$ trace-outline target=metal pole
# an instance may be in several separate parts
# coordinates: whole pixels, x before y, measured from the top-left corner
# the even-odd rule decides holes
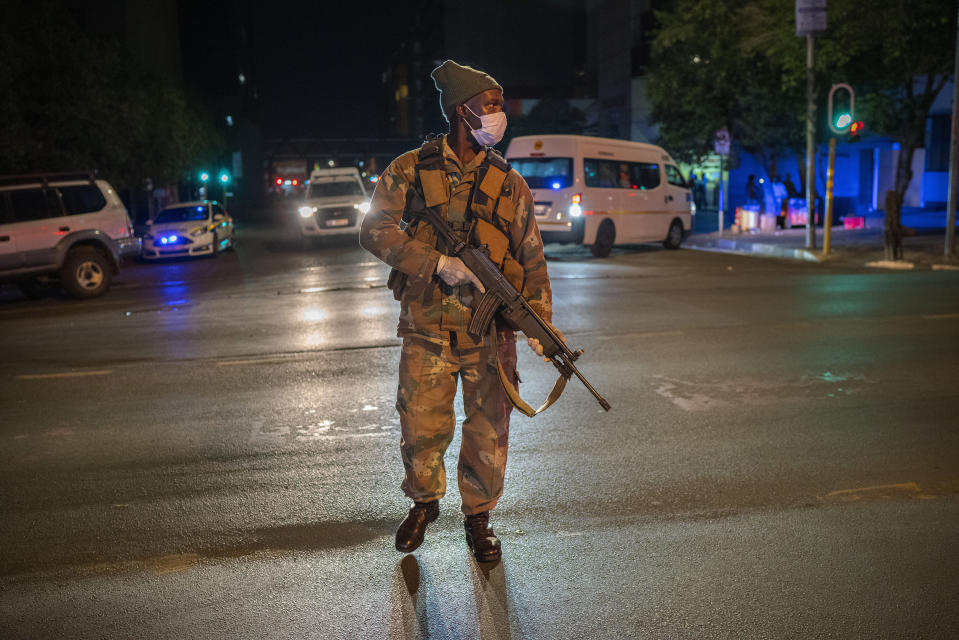
[[[724,220],[724,193],[723,166],[724,156],[720,154],[720,162],[718,192],[718,234],[722,236]]]
[[[834,174],[834,165],[836,146],[836,138],[831,136],[829,144],[829,156],[827,178],[824,228],[823,251],[823,256],[828,256],[830,251],[833,202]]]
[[[959,196],[959,10],[957,10],[957,37],[953,83],[954,87],[952,113],[950,155],[949,184],[946,222],[944,255],[948,258],[955,257],[955,235],[957,200]]]
[[[815,192],[814,183],[815,178],[814,169],[814,158],[815,152],[814,137],[815,131],[814,118],[815,112],[814,91],[813,54],[813,34],[807,34],[807,111],[806,134],[806,200],[807,208],[806,249],[815,249],[815,235],[814,196]]]

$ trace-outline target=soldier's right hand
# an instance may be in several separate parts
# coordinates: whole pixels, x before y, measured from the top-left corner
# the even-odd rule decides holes
[[[457,286],[469,284],[473,284],[481,293],[485,293],[485,288],[477,277],[459,258],[441,255],[437,264],[436,273],[445,283],[451,286]]]

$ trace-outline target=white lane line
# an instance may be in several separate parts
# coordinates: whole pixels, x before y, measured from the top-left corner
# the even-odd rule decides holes
[[[270,364],[284,364],[292,362],[294,361],[290,358],[285,358],[281,359],[258,359],[238,360],[217,362],[215,366],[238,366],[247,365]]]
[[[940,314],[926,315],[920,316],[924,319],[929,320],[958,319],[959,319],[959,313],[948,313],[946,314]]]
[[[636,333],[607,334],[598,336],[598,340],[638,339],[658,338],[667,337],[676,337],[685,335],[683,331],[675,330],[671,331],[650,332]]]
[[[42,374],[26,374],[13,376],[17,379],[28,380],[63,378],[81,377],[90,376],[99,376],[112,374],[113,370],[97,370],[95,371],[69,372]]]

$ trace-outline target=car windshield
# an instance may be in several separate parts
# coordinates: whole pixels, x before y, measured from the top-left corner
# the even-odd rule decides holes
[[[197,206],[192,206],[169,208],[164,210],[158,215],[154,221],[155,224],[173,223],[192,221],[201,221],[208,218],[208,207],[201,205]]]
[[[572,158],[549,158],[509,158],[510,165],[524,178],[531,189],[562,189],[572,185]]]
[[[307,198],[322,198],[352,196],[363,196],[365,195],[360,184],[354,179],[331,182],[327,182],[311,183]]]

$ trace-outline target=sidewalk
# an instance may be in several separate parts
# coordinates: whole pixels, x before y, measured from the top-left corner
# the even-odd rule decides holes
[[[867,217],[865,228],[857,229],[832,228],[830,254],[823,256],[823,228],[816,228],[815,249],[806,249],[806,228],[799,228],[761,233],[734,233],[727,228],[721,235],[717,232],[692,234],[683,243],[684,248],[709,251],[864,267],[907,270],[959,270],[959,259],[945,257],[945,212],[904,211],[902,223],[915,234],[903,237],[903,260],[892,262],[886,260],[883,235],[883,219],[881,215]]]

